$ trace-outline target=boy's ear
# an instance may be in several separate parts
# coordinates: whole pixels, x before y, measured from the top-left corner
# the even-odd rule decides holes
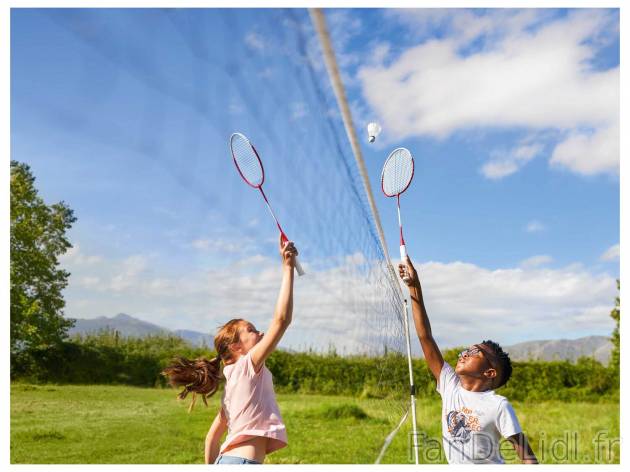
[[[485,370],[484,375],[485,375],[489,378],[493,378],[497,377],[497,373],[496,369],[492,368]]]

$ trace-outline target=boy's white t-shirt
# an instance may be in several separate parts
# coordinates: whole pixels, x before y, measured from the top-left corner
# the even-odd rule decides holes
[[[493,390],[482,392],[471,392],[462,387],[458,376],[450,365],[444,361],[437,386],[437,390],[442,397],[442,425],[444,450],[449,464],[490,463],[504,464],[499,448],[501,437],[507,438],[522,431],[514,410],[506,398],[496,394]]]

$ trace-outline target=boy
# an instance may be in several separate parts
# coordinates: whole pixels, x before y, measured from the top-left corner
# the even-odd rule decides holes
[[[505,397],[496,394],[494,390],[504,385],[510,379],[512,368],[509,357],[497,343],[488,340],[472,346],[460,353],[455,370],[445,361],[432,335],[428,316],[424,305],[419,277],[408,256],[405,264],[399,264],[399,274],[409,288],[415,327],[427,364],[437,382],[437,390],[442,397],[442,417],[443,445],[449,464],[492,463],[505,463],[499,451],[501,437],[508,438],[523,463],[536,464],[537,460],[522,430],[512,407]]]

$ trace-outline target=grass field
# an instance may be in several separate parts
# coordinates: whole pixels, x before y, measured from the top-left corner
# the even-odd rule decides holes
[[[219,404],[219,395],[210,400],[210,409],[199,403],[191,414],[187,414],[187,404],[175,401],[175,390],[138,388],[119,386],[69,386],[13,384],[11,388],[11,463],[73,463],[188,464],[203,463],[203,446],[205,435]],[[278,402],[289,433],[289,446],[269,456],[266,463],[374,463],[386,435],[395,425],[393,411],[397,405],[387,400],[315,395],[278,394]],[[514,407],[540,461],[546,463],[619,463],[619,442],[614,442],[619,436],[619,404],[611,401],[607,403],[514,402]],[[418,428],[431,438],[440,439],[440,397],[436,395],[418,401]],[[410,463],[408,428],[402,428],[384,456],[384,463]],[[435,449],[430,443],[422,449],[423,462],[445,463],[444,457],[434,458]],[[506,443],[502,449],[507,462],[517,462],[511,447]],[[599,449],[594,442],[598,434],[601,441]],[[603,449],[606,441],[613,441],[612,445]]]

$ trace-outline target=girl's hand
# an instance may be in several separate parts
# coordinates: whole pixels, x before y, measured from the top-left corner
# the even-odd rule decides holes
[[[294,245],[294,243],[283,238],[283,234],[280,237],[280,248],[279,248],[282,260],[282,266],[293,269],[295,266],[295,259],[298,255],[298,252]]]

